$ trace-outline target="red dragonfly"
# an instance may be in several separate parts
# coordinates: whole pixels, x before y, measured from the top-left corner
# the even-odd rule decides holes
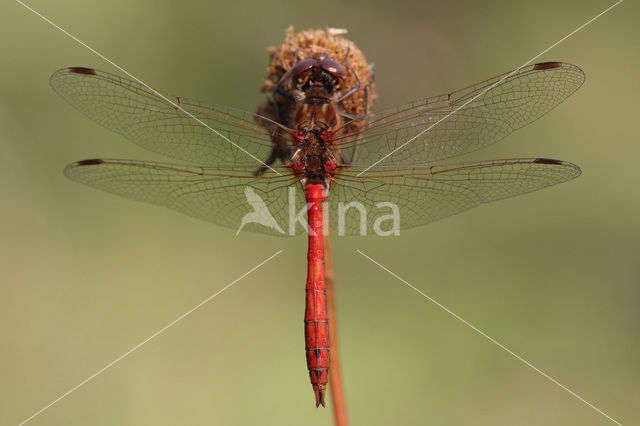
[[[275,120],[252,113],[156,91],[131,80],[90,68],[75,67],[62,69],[52,74],[51,85],[64,99],[92,119],[146,149],[198,165],[114,159],[81,160],[66,167],[65,174],[72,179],[115,194],[160,205],[222,226],[275,235],[308,233],[309,244],[305,319],[306,359],[317,405],[323,404],[328,377],[330,346],[324,268],[323,234],[326,224],[346,235],[361,235],[371,231],[398,234],[398,216],[403,229],[426,224],[488,202],[533,191],[577,177],[581,169],[567,162],[542,158],[518,158],[432,166],[433,162],[484,148],[539,118],[579,88],[585,77],[576,65],[558,62],[545,62],[522,68],[453,92],[358,117],[340,110],[340,101],[369,85],[344,88],[344,79],[353,69],[345,58],[342,63],[324,54],[301,60],[285,74],[275,90],[286,118]],[[368,212],[387,206],[398,215],[384,231],[381,224],[390,216],[372,217]],[[307,206],[308,226],[295,215],[296,206]],[[364,123],[357,132],[346,130],[353,119]],[[289,219],[288,233],[278,226]]]

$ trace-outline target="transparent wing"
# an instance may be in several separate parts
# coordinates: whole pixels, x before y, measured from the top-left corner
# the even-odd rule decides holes
[[[171,95],[165,92],[154,91],[134,81],[105,72],[88,68],[63,68],[51,76],[50,83],[54,90],[69,103],[93,120],[146,149],[179,159],[199,164],[212,165],[259,164],[267,159],[272,147],[271,135],[279,132],[272,122],[269,130],[256,123],[256,117],[264,124],[270,120],[248,112],[210,104],[195,100]]]
[[[361,235],[362,217],[357,207],[350,208],[342,213],[343,218],[341,226],[341,207],[355,200],[364,207],[367,236],[374,234],[373,224],[383,215],[392,214],[392,205],[398,207],[400,231],[423,225],[489,202],[519,195],[570,180],[580,175],[580,170],[576,165],[558,160],[531,158],[498,160],[426,167],[405,167],[381,166],[357,176],[362,170],[356,166],[340,173],[330,192],[329,200],[330,227],[335,231],[347,235]],[[389,219],[381,223],[381,229],[386,230],[393,224]],[[391,203],[382,205],[378,203]]]
[[[142,161],[100,159],[77,162],[65,167],[65,175],[74,180],[111,193],[133,199],[163,206],[199,219],[237,230],[242,227],[242,232],[258,232],[273,235],[289,235],[288,223],[289,211],[289,188],[295,189],[292,202],[300,209],[304,207],[304,197],[294,177],[288,172],[288,168],[280,168],[281,177],[270,171],[259,177],[252,176],[255,166],[217,168]],[[305,232],[301,225],[294,229],[295,234]]]
[[[534,121],[555,107],[580,87],[584,81],[584,75],[581,69],[574,65],[560,62],[547,62],[529,66],[514,72],[504,74],[454,92],[410,103],[391,109],[372,114],[368,123],[358,135],[344,135],[339,143],[346,153],[358,149],[355,162],[359,165],[368,166],[387,156],[380,164],[424,165],[435,161],[460,155],[491,145],[518,129]]]

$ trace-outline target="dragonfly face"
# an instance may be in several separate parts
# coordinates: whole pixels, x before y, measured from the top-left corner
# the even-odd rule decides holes
[[[329,101],[333,95],[341,90],[343,86],[343,81],[347,74],[345,67],[329,56],[322,54],[315,54],[313,57],[299,61],[292,69],[292,84],[303,96],[305,100],[312,102],[324,103]]]

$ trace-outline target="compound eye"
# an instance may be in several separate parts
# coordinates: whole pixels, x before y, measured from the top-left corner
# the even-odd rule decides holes
[[[347,76],[347,72],[344,66],[335,60],[329,57],[323,57],[320,63],[321,67],[333,75],[339,78],[344,78]]]
[[[312,67],[316,62],[313,58],[308,58],[300,61],[294,65],[291,71],[292,75],[297,76],[299,76]]]

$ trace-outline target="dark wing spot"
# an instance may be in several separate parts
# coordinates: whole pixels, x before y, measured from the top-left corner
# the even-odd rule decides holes
[[[538,63],[534,65],[533,70],[540,70],[556,68],[563,66],[561,62],[541,62],[543,63]]]
[[[96,165],[105,163],[104,162],[104,160],[100,159],[90,159],[86,160],[83,160],[76,163],[75,162],[76,166]]]
[[[72,67],[68,68],[68,72],[74,73],[88,75],[96,75],[96,73],[95,69],[83,67]]]
[[[564,164],[564,162],[559,160],[550,159],[542,158],[538,158],[534,160],[534,163],[543,164],[547,164],[560,165]]]

